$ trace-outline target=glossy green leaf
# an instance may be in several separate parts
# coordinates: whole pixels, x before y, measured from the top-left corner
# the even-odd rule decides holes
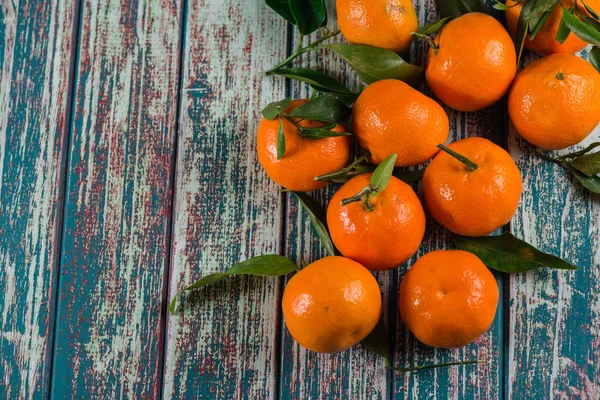
[[[280,101],[271,103],[264,108],[261,112],[265,119],[270,120],[274,119],[283,111],[289,106],[291,102],[291,98],[288,97]]]
[[[565,22],[564,19],[561,18],[557,32],[557,34],[555,38],[557,42],[563,44],[571,33],[571,31]]]
[[[594,46],[590,51],[589,55],[589,59],[590,63],[594,66],[597,71],[600,72],[600,48],[596,46]]]
[[[397,158],[397,154],[393,153],[381,162],[381,164],[376,168],[371,177],[370,182],[370,186],[373,190],[377,192],[381,192],[386,189],[388,185],[392,175],[394,169],[394,165]]]
[[[303,35],[307,35],[315,31],[322,26],[326,24],[327,16],[326,9],[323,0],[289,0],[289,8],[298,28],[298,31]]]
[[[531,10],[528,15],[528,22],[530,30],[529,39],[532,40],[537,34],[540,30],[547,19],[559,2],[558,0],[536,0],[534,6]]]
[[[474,12],[489,13],[488,9],[481,0],[435,0],[436,4],[441,17],[443,18],[448,17],[458,17],[462,15],[467,13]]]
[[[487,266],[496,270],[507,273],[520,272],[546,267],[552,268],[563,269],[576,270],[577,267],[562,259],[550,254],[544,253],[522,240],[518,239],[510,233],[505,233],[497,236],[469,237],[452,234],[451,239],[457,248],[463,250],[473,253]]]
[[[286,142],[284,129],[282,120],[280,118],[279,129],[278,127],[277,146],[277,159],[280,160],[284,157],[286,150]]]
[[[311,129],[303,130],[302,136],[309,139],[317,140],[330,137],[348,136],[352,135],[348,132],[338,132],[323,128],[315,128]]]
[[[518,18],[516,33],[515,38],[515,45],[517,57],[517,65],[519,65],[523,51],[524,46],[527,36],[530,32],[529,16],[536,3],[536,0],[525,1]]]
[[[600,176],[594,176],[590,177],[577,170],[571,170],[571,171],[575,177],[586,189],[595,194],[600,194]]]
[[[446,17],[439,20],[425,25],[418,29],[416,32],[422,34],[427,35],[431,35],[437,32],[448,22],[453,18],[451,17]]]
[[[337,124],[345,124],[349,122],[351,115],[351,109],[338,99],[331,96],[318,96],[303,104],[293,110],[290,115],[295,117],[325,122],[329,122]]]
[[[265,0],[265,3],[278,14],[291,23],[295,25],[296,23],[294,18],[290,9],[289,0]]]
[[[570,162],[571,166],[588,176],[592,176],[600,174],[600,152],[595,152],[597,153],[586,154],[576,158]]]
[[[414,86],[420,83],[423,78],[423,68],[406,62],[398,55],[392,51],[367,45],[351,44],[332,44],[327,46],[347,61],[350,65],[366,83],[371,83],[385,79],[396,79],[401,80]]]
[[[584,41],[592,44],[595,46],[600,46],[600,31],[597,30],[595,26],[592,25],[588,22],[581,21],[568,10],[563,8],[563,19],[565,23],[572,32],[577,36]]]
[[[269,71],[272,73],[284,77],[300,81],[307,83],[317,90],[325,92],[330,92],[353,96],[355,99],[358,95],[350,91],[348,88],[338,81],[325,73],[307,68],[282,68]]]
[[[306,193],[290,191],[299,201],[302,207],[308,215],[312,225],[320,239],[328,255],[332,256],[336,254],[336,250],[330,237],[326,224],[326,211],[321,205]]]
[[[179,291],[172,300],[169,307],[171,315],[174,315],[178,295],[183,292],[203,287],[222,280],[232,275],[249,275],[273,277],[281,276],[298,270],[296,264],[291,260],[284,256],[274,255],[264,255],[251,258],[235,265],[225,272],[212,274],[208,275]]]

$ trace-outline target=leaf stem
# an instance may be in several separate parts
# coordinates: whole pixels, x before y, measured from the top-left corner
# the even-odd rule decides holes
[[[348,198],[342,199],[341,204],[342,206],[355,202],[363,201],[363,205],[366,211],[373,211],[374,209],[370,202],[370,195],[377,192],[369,185],[368,185],[355,195]],[[364,201],[362,200],[364,196]]]
[[[478,360],[474,360],[470,361],[451,362],[439,364],[410,367],[405,368],[397,367],[386,367],[389,369],[393,370],[397,372],[408,372],[443,367],[462,365],[477,364],[484,363],[484,361]]]
[[[445,146],[441,144],[438,144],[437,147],[451,156],[455,158],[467,166],[466,167],[467,171],[473,171],[478,169],[478,165],[465,157],[457,153]]]
[[[315,179],[315,181],[328,181],[340,178],[344,178],[352,174],[352,170],[363,162],[368,161],[368,154],[365,154],[360,157],[356,159],[350,164],[346,167],[338,171],[318,176]]]
[[[418,37],[427,41],[429,45],[433,50],[435,55],[437,55],[440,48],[438,45],[436,45],[432,37],[428,35],[418,32],[412,32],[412,35]]]
[[[301,55],[308,52],[323,49],[323,47],[317,47],[317,45],[328,39],[337,35],[342,31],[338,30],[337,31],[328,33],[322,36],[305,47],[300,47],[302,43],[302,36],[298,48],[294,53],[278,64],[271,70],[266,72],[267,75],[272,75],[274,70],[288,65],[295,59]]]

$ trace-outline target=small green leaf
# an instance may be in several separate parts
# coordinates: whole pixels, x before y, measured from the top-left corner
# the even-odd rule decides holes
[[[492,7],[497,10],[504,11],[505,11],[512,7],[505,6],[507,5],[498,1],[496,1]]]
[[[291,23],[295,25],[296,22],[292,14],[288,0],[265,0],[265,3],[278,14]]]
[[[392,51],[367,45],[351,44],[331,44],[326,46],[335,52],[347,61],[350,65],[366,83],[371,83],[385,79],[398,79],[412,85],[417,85],[422,81],[423,75],[423,68],[406,62],[398,55]]]
[[[280,101],[271,103],[262,110],[262,114],[266,120],[273,120],[283,112],[289,106],[291,102],[291,98],[288,97]]]
[[[171,315],[174,315],[178,296],[182,292],[199,288],[222,280],[232,275],[250,275],[272,277],[282,276],[295,271],[298,269],[295,263],[286,257],[272,254],[274,255],[264,255],[251,258],[235,265],[225,272],[212,274],[206,276],[183,289],[177,292],[170,304],[169,308]]]
[[[324,92],[329,92],[352,96],[353,96],[355,100],[358,95],[352,92],[345,86],[337,80],[322,72],[306,68],[281,68],[279,69],[271,70],[270,73],[307,83],[317,90]]]
[[[536,0],[532,0],[528,1],[525,1],[523,6],[520,12],[517,24],[515,39],[515,45],[517,57],[517,65],[521,64],[519,63],[522,55],[525,42],[528,35],[530,33],[529,16],[536,3]]]
[[[336,250],[331,240],[326,223],[326,212],[324,208],[310,196],[305,193],[290,191],[299,201],[302,207],[308,215],[312,225],[320,239],[328,255],[332,256],[336,254]]]
[[[309,139],[315,140],[319,140],[325,138],[331,137],[348,136],[352,134],[348,132],[340,132],[332,131],[328,129],[324,128],[314,128],[312,129],[307,129],[303,131],[302,136]]]
[[[571,170],[571,171],[575,177],[586,189],[595,194],[600,194],[600,176],[593,176],[591,177],[584,174],[577,170]]]
[[[520,272],[546,267],[561,269],[577,270],[577,267],[568,262],[550,254],[544,253],[527,243],[515,237],[510,233],[505,233],[498,236],[469,237],[452,234],[451,239],[457,248],[463,250],[473,253],[487,266],[496,270],[507,273]]]
[[[600,72],[600,48],[596,46],[593,46],[589,53],[589,59],[590,63],[594,66],[597,71]]]
[[[570,30],[578,37],[584,41],[592,44],[595,46],[600,46],[600,32],[593,25],[588,22],[581,21],[568,10],[563,7],[563,20]]]
[[[528,22],[530,30],[530,34],[529,39],[532,40],[537,34],[547,19],[559,2],[558,0],[537,0],[534,6],[528,15]]]
[[[563,18],[561,18],[557,32],[557,34],[555,38],[558,43],[563,44],[571,33],[571,31],[567,25],[566,24]]]
[[[593,153],[580,156],[570,162],[571,166],[580,171],[586,175],[591,177],[600,173],[600,152],[595,152],[597,153]]]
[[[451,17],[446,17],[439,20],[425,25],[420,28],[415,32],[418,33],[426,35],[432,35],[432,34],[437,32],[448,22],[453,18]]]
[[[381,164],[376,168],[371,177],[370,182],[370,187],[374,190],[372,191],[381,192],[386,189],[388,185],[392,175],[397,157],[397,153],[393,153],[381,162]]]
[[[422,179],[423,176],[426,168],[422,168],[412,171],[396,172],[393,173],[393,176],[401,180],[406,183],[413,183],[417,182]]]
[[[326,23],[327,17],[326,9],[323,0],[289,0],[289,8],[298,28],[299,34],[306,35],[311,34]]]
[[[324,122],[328,122],[338,124],[347,124],[351,116],[351,109],[342,102],[334,97],[330,96],[320,96],[312,99],[308,102],[299,106],[292,111],[290,115],[294,117]]]
[[[472,12],[478,12],[490,14],[488,9],[481,0],[435,0],[436,4],[441,17],[458,17],[464,14]]]
[[[280,120],[277,139],[277,159],[280,160],[284,157],[286,150],[286,142],[282,119],[280,119]]]
[[[600,14],[593,9],[583,0],[581,0],[585,8],[592,17],[597,20],[600,20]]]

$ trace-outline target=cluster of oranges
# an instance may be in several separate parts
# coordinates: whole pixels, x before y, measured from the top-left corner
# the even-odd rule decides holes
[[[581,142],[600,123],[600,74],[587,62],[571,54],[585,45],[573,35],[563,44],[554,43],[558,24],[553,14],[537,37],[525,46],[542,53],[554,53],[532,63],[517,74],[517,57],[511,36],[503,26],[491,16],[480,13],[469,13],[448,22],[431,42],[425,69],[427,83],[437,98],[446,105],[459,111],[475,111],[491,106],[509,92],[509,114],[518,132],[531,143],[545,149],[561,149]],[[378,283],[368,270],[389,270],[397,267],[417,253],[425,232],[425,211],[411,186],[392,176],[384,190],[374,190],[369,172],[350,178],[329,201],[326,218],[331,239],[342,256],[330,256],[306,266],[289,281],[283,296],[283,312],[289,332],[304,347],[317,352],[334,352],[346,349],[364,339],[375,327],[381,315],[381,296]],[[408,167],[429,162],[422,179],[425,208],[436,221],[452,232],[468,236],[485,236],[509,222],[517,209],[522,189],[520,170],[505,150],[484,138],[466,138],[444,147],[449,131],[448,117],[439,103],[401,81],[388,79],[375,82],[364,89],[355,102],[352,113],[352,131],[371,163],[378,165],[395,155],[395,167]],[[411,332],[421,341],[431,346],[453,348],[467,345],[485,332],[493,321],[498,301],[498,287],[492,274],[474,254],[458,250],[438,250],[420,257],[401,281],[399,297],[400,316]],[[312,191],[326,186],[316,177],[345,168],[351,154],[351,139],[347,136],[328,137],[316,140],[302,136],[297,129],[323,127],[326,123],[304,119],[289,120],[280,116],[271,120],[263,119],[258,127],[257,146],[259,160],[265,171],[275,182],[292,191]],[[399,52],[410,46],[418,21],[410,0],[337,0],[338,19],[342,32],[348,41],[380,47]],[[518,5],[507,10],[508,27],[514,35]],[[278,153],[278,140],[282,129],[287,149],[283,158]],[[288,115],[307,100],[295,100],[283,111]],[[345,132],[348,128],[337,124],[332,131]]]

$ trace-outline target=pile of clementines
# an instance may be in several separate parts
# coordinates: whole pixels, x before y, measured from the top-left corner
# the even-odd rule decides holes
[[[506,150],[486,139],[473,136],[445,146],[449,133],[449,120],[438,100],[450,108],[470,113],[491,106],[508,93],[508,113],[517,131],[532,144],[546,150],[563,149],[583,141],[600,123],[600,73],[588,62],[572,54],[588,44],[571,33],[560,43],[556,38],[561,28],[561,8],[577,6],[567,0],[556,4],[541,23],[533,40],[524,39],[525,47],[545,55],[517,73],[518,53],[513,42],[523,2],[508,1],[505,7],[509,30],[490,15],[473,11],[437,24],[439,30],[425,29],[417,35],[418,22],[411,0],[337,0],[337,19],[343,35],[351,43],[378,47],[397,53],[407,50],[415,36],[428,40],[430,46],[425,67],[425,80],[437,99],[432,99],[399,79],[383,79],[369,84],[355,99],[348,124],[330,106],[340,101],[332,92],[309,99],[278,101],[265,108],[257,133],[257,157],[268,176],[286,190],[297,193],[318,190],[331,182],[344,183],[328,203],[325,221],[313,221],[325,241],[330,241],[331,255],[301,269],[287,282],[282,301],[285,324],[296,341],[316,353],[344,351],[369,336],[381,317],[381,289],[371,272],[394,269],[415,255],[425,235],[425,210],[412,187],[394,175],[398,167],[413,167],[428,163],[422,175],[423,204],[431,217],[454,234],[470,237],[486,236],[509,222],[517,210],[523,186],[519,169]],[[477,255],[461,250],[437,250],[420,257],[400,281],[399,310],[402,321],[419,340],[428,345],[445,348],[465,346],[483,334],[493,322],[499,295],[495,278]],[[599,1],[588,0],[584,11],[591,19]],[[363,152],[350,163],[354,137]],[[289,15],[273,6],[285,18],[295,17],[293,7]]]

